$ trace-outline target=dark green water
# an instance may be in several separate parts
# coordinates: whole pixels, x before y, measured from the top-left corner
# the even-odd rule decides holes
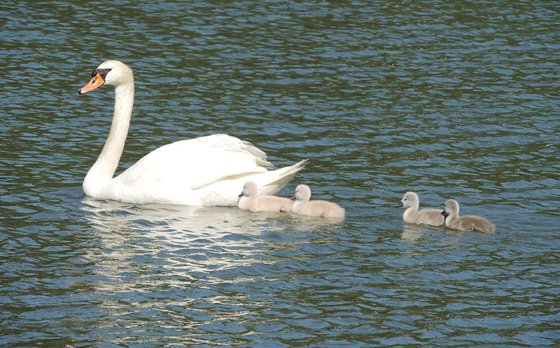
[[[0,346],[144,347],[161,346],[469,346],[557,346],[560,342],[560,230],[559,96],[560,60],[560,5],[555,1],[452,1],[443,3],[375,2],[360,1],[328,2],[245,1],[233,3],[166,1],[104,2],[20,1],[0,4],[0,49],[2,80],[0,218]],[[336,201],[347,209],[347,221],[337,224],[288,215],[253,214],[233,208],[196,208],[169,206],[141,206],[88,199],[82,194],[81,181],[103,146],[112,115],[113,94],[108,86],[82,97],[76,91],[87,82],[92,70],[105,59],[120,59],[134,68],[136,83],[135,111],[120,170],[155,148],[180,139],[225,132],[258,145],[278,168],[308,157],[309,164],[282,193],[290,197],[297,182],[310,184],[316,198]],[[490,235],[404,225],[396,204],[408,189],[418,192],[425,206],[440,206],[449,197],[461,201],[463,213],[485,215],[497,225],[497,233]]]

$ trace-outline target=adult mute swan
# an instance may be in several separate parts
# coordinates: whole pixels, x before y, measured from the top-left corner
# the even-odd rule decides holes
[[[98,159],[88,172],[83,182],[83,190],[86,195],[99,199],[108,199],[141,204],[150,203],[157,203],[208,206],[235,206],[244,183],[250,180],[258,185],[262,194],[277,194],[304,165],[305,159],[293,165],[272,171],[266,169],[270,164],[265,153],[249,143],[228,135],[220,134],[179,141],[160,147],[145,156],[117,177],[113,177],[122,154],[130,123],[134,96],[134,82],[132,70],[122,62],[109,60],[102,63],[93,73],[90,82],[79,90],[79,94],[87,93],[104,84],[115,86],[115,107],[110,132]]]

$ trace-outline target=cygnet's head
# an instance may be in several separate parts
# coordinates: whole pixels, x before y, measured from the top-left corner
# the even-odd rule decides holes
[[[133,74],[131,69],[125,64],[119,61],[113,60],[107,60],[100,65],[92,72],[90,81],[83,87],[79,90],[79,94],[83,94],[91,91],[105,84],[109,85],[118,86],[127,83],[133,82]]]
[[[406,192],[401,200],[401,206],[408,207],[418,206],[419,204],[419,199],[418,195],[414,192]]]
[[[301,184],[296,187],[295,194],[295,199],[298,201],[309,201],[311,197],[311,191],[308,185]]]
[[[252,182],[253,181],[249,181],[244,184],[243,190],[239,196],[239,197],[246,196],[244,197],[249,197],[254,195],[257,193],[258,189],[256,183]]]
[[[459,204],[456,200],[452,199],[450,199],[446,201],[444,210],[441,214],[445,216],[443,217],[447,217],[450,215],[457,216],[459,213]]]

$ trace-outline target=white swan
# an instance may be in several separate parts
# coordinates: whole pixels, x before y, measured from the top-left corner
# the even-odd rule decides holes
[[[122,154],[130,122],[134,96],[134,82],[132,70],[122,62],[111,60],[103,62],[93,73],[90,82],[79,90],[80,94],[89,92],[104,84],[115,86],[115,110],[109,135],[98,159],[88,172],[83,183],[83,188],[86,195],[99,199],[108,199],[141,204],[150,203],[157,203],[208,206],[235,206],[244,183],[249,180],[258,184],[262,194],[276,194],[289,182],[293,175],[303,168],[305,160],[290,166],[269,172],[265,167],[271,165],[266,159],[266,154],[249,143],[227,135],[220,134],[175,142],[158,148],[145,156],[117,177],[113,177]]]

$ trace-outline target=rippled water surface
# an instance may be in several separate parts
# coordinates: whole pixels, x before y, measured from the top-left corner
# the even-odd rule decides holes
[[[560,342],[560,273],[559,52],[560,7],[556,1],[449,1],[445,3],[272,1],[257,2],[113,1],[16,1],[0,5],[2,88],[0,218],[0,346],[275,346],[557,346]],[[119,171],[127,167],[149,151],[176,140],[223,132],[248,140],[263,149],[278,168],[308,157],[310,163],[281,194],[290,197],[297,182],[310,184],[316,198],[336,201],[347,209],[347,220],[339,223],[284,214],[253,214],[230,207],[143,206],[89,199],[82,194],[81,181],[103,146],[113,109],[113,93],[108,86],[81,97],[76,93],[96,66],[106,59],[120,59],[134,68],[137,91],[132,125]],[[393,208],[407,190],[417,191],[425,206],[440,206],[449,197],[461,201],[463,213],[485,215],[498,226],[495,234],[468,233],[402,224],[402,208]]]

